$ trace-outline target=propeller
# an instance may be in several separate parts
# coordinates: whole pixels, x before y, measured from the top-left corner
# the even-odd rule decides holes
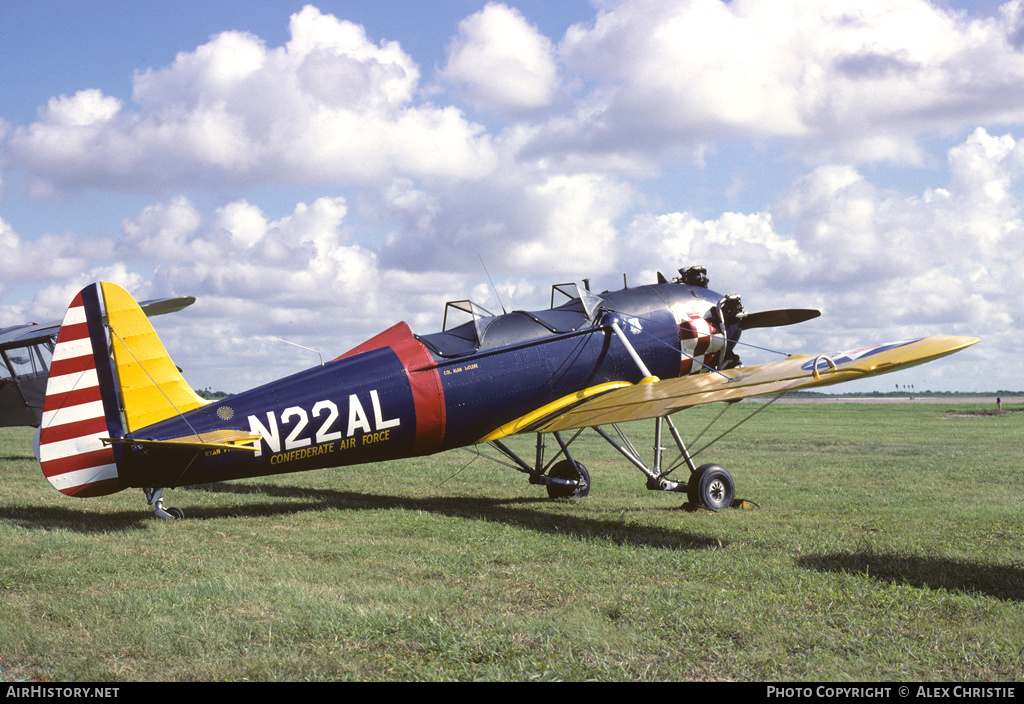
[[[724,320],[733,325],[738,320],[740,330],[757,328],[786,326],[803,322],[821,316],[821,311],[814,309],[784,309],[747,313],[743,309],[738,295],[728,296],[719,303]],[[708,283],[705,266],[694,266],[687,269],[679,269],[681,277],[672,281],[675,283],[684,283],[706,288]],[[658,270],[656,279],[659,284],[670,283],[667,278]]]
[[[747,314],[739,320],[740,328],[744,330],[753,328],[774,327],[786,326],[806,321],[820,316],[820,311],[813,309],[780,309]]]

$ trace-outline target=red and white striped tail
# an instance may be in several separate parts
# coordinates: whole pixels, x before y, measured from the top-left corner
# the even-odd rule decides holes
[[[121,490],[114,448],[100,440],[112,436],[104,406],[104,391],[108,396],[115,393],[112,383],[101,382],[102,371],[109,380],[109,353],[103,331],[98,286],[92,285],[78,294],[65,315],[57,339],[48,380],[39,437],[39,459],[44,474],[52,486],[67,495],[89,497],[110,494]],[[120,426],[119,416],[114,422]],[[101,370],[97,369],[98,358]]]

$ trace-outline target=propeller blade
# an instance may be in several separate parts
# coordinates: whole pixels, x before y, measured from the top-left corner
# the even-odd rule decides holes
[[[740,322],[740,328],[744,330],[754,328],[786,326],[806,321],[820,316],[820,311],[813,309],[781,309],[747,314]]]

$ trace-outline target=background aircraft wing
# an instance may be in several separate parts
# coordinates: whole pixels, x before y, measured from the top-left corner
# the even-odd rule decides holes
[[[0,349],[17,348],[46,341],[57,334],[61,325],[61,320],[41,324],[30,323],[0,329]],[[156,299],[141,303],[140,306],[148,316],[160,315],[179,311],[195,302],[195,298],[191,296]]]
[[[664,416],[695,405],[723,401],[736,401],[748,397],[780,393],[835,384],[907,368],[954,353],[978,342],[975,337],[936,336],[874,346],[828,355],[794,355],[779,361],[732,369],[721,373],[712,372],[620,387],[588,398],[582,396],[579,403],[566,405],[546,417],[534,416],[529,423],[518,423],[512,432],[550,432]]]
[[[60,322],[42,325],[32,324],[19,325],[0,329],[0,349],[16,348],[47,341],[59,331]]]
[[[196,301],[195,297],[189,296],[157,299],[140,302],[139,305],[147,316],[151,317],[179,311],[191,305]]]

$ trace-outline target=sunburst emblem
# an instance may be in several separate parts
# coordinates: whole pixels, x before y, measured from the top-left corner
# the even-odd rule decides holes
[[[231,407],[227,406],[222,406],[217,409],[217,414],[219,418],[226,421],[232,419],[234,415],[234,411]]]

